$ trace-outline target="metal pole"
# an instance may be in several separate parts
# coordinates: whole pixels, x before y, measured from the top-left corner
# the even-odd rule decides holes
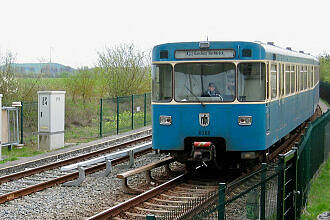
[[[132,111],[131,118],[131,128],[133,131],[134,127],[134,95],[132,95],[131,98],[132,103],[131,108],[132,106],[131,111]]]
[[[11,131],[10,124],[10,112],[7,108],[6,112],[7,110],[7,116],[8,130],[8,141],[9,145],[8,146],[8,150],[11,151],[11,138],[10,129]]]
[[[18,108],[17,106],[15,112],[16,110],[16,132],[15,130],[16,134],[16,143],[19,144],[20,143],[19,138],[19,127],[18,112]]]
[[[296,146],[291,149],[295,150],[295,154],[293,164],[293,169],[295,173],[294,175],[293,173],[294,183],[294,202],[293,206],[294,208],[294,218],[297,219],[297,214],[299,217],[300,213],[300,204],[298,207],[298,201],[300,201],[300,198],[298,198],[300,194],[300,192],[298,188],[298,145],[296,144],[294,145]]]
[[[23,144],[23,123],[24,117],[23,114],[24,116],[24,112],[23,108],[24,110],[23,105],[24,107],[23,102],[21,102],[21,124],[20,122],[21,126],[21,138],[20,143]]]
[[[278,170],[278,186],[277,203],[277,220],[282,220],[283,218],[283,211],[284,189],[284,176],[285,168],[284,159],[284,155],[279,155]]]
[[[117,131],[116,131],[118,135],[119,131],[119,98],[117,95],[117,129],[116,127]]]
[[[262,163],[261,172],[261,189],[260,206],[261,207],[260,214],[260,219],[263,220],[265,219],[265,209],[266,193],[266,179],[267,165],[266,163]]]
[[[146,101],[147,95],[145,92],[144,97],[144,126],[146,126],[146,114],[147,110],[146,107],[147,109]]]
[[[103,121],[103,100],[101,97],[100,102],[100,116],[99,131],[99,136],[102,137],[102,131],[103,123],[102,125]]]
[[[218,191],[219,198],[218,215],[218,220],[224,220],[225,218],[225,190],[226,184],[224,183],[220,183],[219,186],[219,193]]]

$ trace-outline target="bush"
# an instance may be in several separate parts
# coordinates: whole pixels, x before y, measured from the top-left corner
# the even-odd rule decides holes
[[[150,61],[146,54],[146,53],[135,50],[133,43],[129,45],[123,45],[116,47],[110,48],[106,48],[104,52],[98,52],[99,57],[98,62],[98,67],[99,75],[103,80],[104,85],[102,87],[106,92],[109,97],[125,96],[133,94],[141,94],[150,91],[151,77]]]

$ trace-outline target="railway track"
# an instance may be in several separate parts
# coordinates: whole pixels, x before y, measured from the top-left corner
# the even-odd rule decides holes
[[[229,174],[215,179],[201,179],[198,177],[192,177],[188,174],[183,174],[167,182],[141,194],[124,202],[110,208],[89,218],[89,220],[106,219],[114,219],[118,220],[127,219],[146,219],[146,215],[152,215],[160,219],[191,219],[197,215],[202,213],[204,209],[208,209],[212,206],[216,210],[218,199],[219,182],[225,182],[227,186],[226,193],[226,200],[230,200],[248,188],[260,182],[260,175],[254,175],[252,171],[251,173],[239,176]],[[234,204],[239,207],[240,205],[245,206],[245,200]],[[199,176],[206,170],[202,170],[196,174]],[[242,179],[246,179],[245,183],[239,185]],[[217,219],[217,213],[212,218]]]
[[[175,215],[180,215],[184,219],[190,219],[194,214],[195,204],[200,203],[207,204],[207,200],[216,194],[218,189],[218,182],[230,182],[237,177],[234,175],[223,175],[227,177],[218,177],[204,180],[204,175],[205,171],[204,167],[199,167],[193,175],[186,173],[178,176],[166,182],[124,202],[110,208],[89,218],[90,219],[145,219],[146,215],[150,214],[162,218],[165,216],[171,216],[171,213],[175,213]],[[191,212],[187,214],[187,209],[191,209]],[[172,219],[171,217],[167,219]]]
[[[0,177],[0,204],[29,194],[49,188],[57,184],[60,184],[75,179],[79,176],[79,172],[64,172],[60,170],[60,167],[96,157],[105,154],[114,152],[142,142],[150,141],[152,135],[146,135],[148,136],[127,141],[123,143],[108,147],[88,153],[85,153],[81,155],[48,164],[41,166],[10,174]],[[84,173],[89,174],[102,170],[106,167],[105,163],[100,163],[86,169]],[[113,166],[129,159],[128,155],[114,160],[112,162]],[[98,144],[98,148],[103,145],[106,146],[110,143],[106,141]],[[140,154],[151,151],[151,148],[140,153]]]
[[[146,219],[146,216],[150,214],[163,219],[190,219],[202,211],[203,207],[216,206],[218,198],[218,183],[223,182],[227,184],[226,195],[226,200],[230,200],[242,192],[250,187],[260,183],[261,178],[260,174],[253,174],[262,167],[258,165],[247,173],[239,176],[223,175],[227,178],[222,177],[211,183],[203,182],[192,182],[188,174],[183,174],[167,182],[141,194],[133,198],[95,215],[89,218],[90,219]],[[306,126],[305,122],[297,132],[293,134],[286,140],[282,144],[278,149],[266,156],[266,160],[269,167],[269,171],[267,175],[271,175],[276,172],[275,168],[278,154],[283,154],[289,151],[299,139]],[[229,213],[232,212],[233,220],[241,214],[238,210],[246,203],[246,200],[238,200],[235,204],[235,208],[229,208]],[[246,179],[241,185],[242,179]],[[266,187],[275,187],[269,185]],[[214,218],[217,219],[216,213]]]
[[[190,215],[194,216],[194,214],[200,212],[193,204],[197,204],[196,201],[201,202],[198,208],[211,204],[210,199],[217,197],[216,194],[207,194],[202,184],[188,182],[187,177],[186,180],[177,180],[175,187],[168,185],[166,189],[156,188],[153,195],[148,193],[134,202],[135,198],[129,200],[123,205],[121,204],[115,205],[117,211],[110,211],[112,217],[115,212],[114,218],[121,219],[131,218],[134,219],[140,216],[144,216],[149,213],[154,213],[155,216],[166,215],[169,213],[174,213],[179,212],[182,207],[178,209],[174,207],[184,206],[185,210],[190,209],[190,212],[185,212],[182,217]],[[15,193],[8,191],[11,186],[9,180],[17,179],[22,174],[18,173],[16,178],[12,174],[8,175],[2,180],[3,192],[0,188],[0,193],[4,193],[0,197],[0,203],[14,199],[18,197],[32,193],[62,182],[65,182],[74,179],[78,177],[78,172],[62,175],[57,183],[51,183],[53,177],[57,175],[55,167],[45,172],[46,176],[39,175],[37,171],[30,168],[31,174],[29,175],[25,174],[22,176],[28,176],[26,180],[20,179],[21,182],[26,182],[28,187],[24,193],[22,189],[17,189]],[[245,185],[237,186],[231,181],[221,180],[227,183],[228,188],[227,192],[228,198],[233,197],[246,188],[258,181],[258,179],[250,178]],[[290,146],[294,145],[294,144],[300,136],[298,134],[288,139],[288,143],[281,153],[288,151]],[[105,164],[100,164],[93,167],[86,169],[86,174],[91,173],[105,168]],[[158,195],[161,191],[168,191],[170,194]],[[182,197],[182,201],[179,201],[180,199],[173,199],[174,194],[178,197]],[[99,214],[89,218],[94,219],[100,218]],[[178,193],[185,192],[189,191],[190,196]],[[216,186],[213,192],[217,193],[217,184],[213,184],[213,187]],[[90,216],[96,211],[92,211],[86,216]],[[195,188],[195,192],[188,189]],[[39,167],[35,169],[45,169],[40,167]],[[51,185],[47,186],[44,186],[46,183]],[[112,204],[104,207],[114,206]],[[171,203],[172,199],[176,203]],[[36,179],[40,179],[40,181],[35,181]],[[36,187],[34,190],[31,186]],[[70,163],[60,165],[62,166]],[[6,177],[8,180],[4,181]],[[208,198],[203,200],[204,197]],[[115,164],[118,162],[112,162]]]

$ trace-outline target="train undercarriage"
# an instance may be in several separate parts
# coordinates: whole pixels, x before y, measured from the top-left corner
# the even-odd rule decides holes
[[[238,169],[243,171],[257,164],[268,161],[270,155],[274,154],[279,148],[283,148],[286,142],[290,142],[289,139],[294,137],[297,134],[301,132],[302,125],[301,125],[266,150],[264,151],[248,151],[244,152],[238,151],[226,151],[226,146],[224,138],[206,137],[189,137],[184,140],[185,146],[184,151],[174,151],[169,153],[180,162],[185,163],[188,170],[193,169],[198,166],[206,166],[211,169],[219,171],[226,169]]]
[[[193,137],[189,137],[185,139],[185,151],[174,151],[169,153],[181,163],[185,163],[188,170],[193,169],[198,166],[205,166],[209,168],[214,170],[221,171],[225,169],[240,169],[247,166],[246,163],[252,163],[254,164],[263,161],[265,153],[264,151],[256,152],[244,152],[226,151],[225,140],[221,138],[207,137],[201,137],[197,138]]]

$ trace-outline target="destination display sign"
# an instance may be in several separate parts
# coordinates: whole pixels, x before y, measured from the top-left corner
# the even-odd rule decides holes
[[[232,49],[213,49],[211,50],[181,50],[175,51],[175,58],[178,59],[187,59],[207,58],[234,58],[235,56],[235,51]]]

